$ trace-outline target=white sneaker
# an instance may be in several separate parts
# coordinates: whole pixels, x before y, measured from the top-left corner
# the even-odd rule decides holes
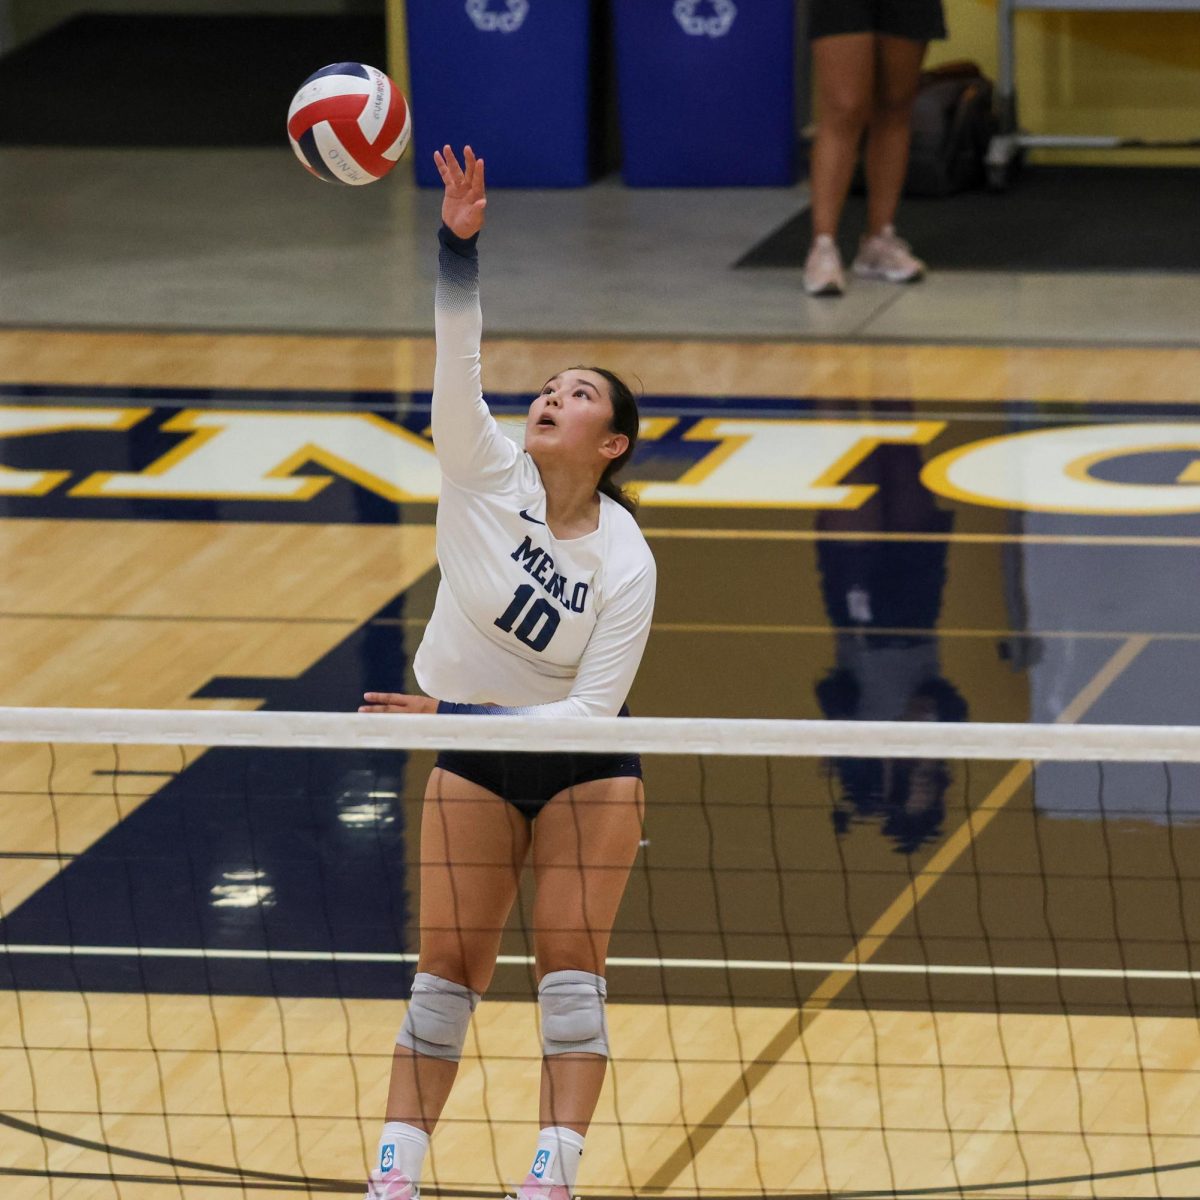
[[[839,296],[845,291],[845,280],[841,256],[835,243],[830,235],[822,234],[814,239],[804,267],[803,284],[806,293],[811,296]]]
[[[572,1200],[568,1188],[562,1185],[553,1185],[542,1182],[530,1173],[518,1190],[516,1197],[505,1196],[505,1200]]]
[[[888,224],[876,235],[863,238],[852,266],[854,274],[863,278],[884,280],[895,283],[916,282],[924,276],[926,269],[924,262],[914,256],[908,243],[897,235],[894,226]]]
[[[377,1169],[372,1171],[368,1180],[367,1190],[364,1200],[419,1200],[419,1194],[411,1179],[401,1173],[398,1169],[393,1167],[385,1173]]]

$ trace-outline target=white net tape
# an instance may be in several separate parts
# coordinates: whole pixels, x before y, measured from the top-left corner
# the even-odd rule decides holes
[[[1200,762],[1200,727],[1173,726],[839,721],[669,718],[548,718],[519,716],[397,715],[294,712],[248,712],[0,707],[0,742],[302,748],[535,751],[742,756],[877,758],[946,758],[1000,761]]]
[[[0,762],[8,834],[0,864],[0,1176],[57,1196],[84,1182],[120,1197],[201,1189],[360,1195],[382,1116],[399,1009],[427,929],[474,929],[493,915],[423,925],[422,871],[460,864],[419,849],[429,765],[402,752],[457,749],[647,755],[646,814],[605,962],[613,1043],[612,1085],[589,1134],[589,1196],[969,1196],[1200,1195],[1200,1140],[1186,1110],[1200,1083],[1200,727],[389,714],[0,707]],[[496,970],[463,1059],[466,1081],[436,1135],[423,1195],[493,1196],[538,1132],[537,938],[576,918],[536,906],[546,877],[521,892],[497,944]]]

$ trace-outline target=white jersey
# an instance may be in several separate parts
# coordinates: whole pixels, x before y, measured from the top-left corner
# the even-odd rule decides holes
[[[432,405],[432,434],[443,477],[437,513],[437,556],[442,574],[434,609],[414,661],[415,677],[427,695],[459,704],[492,704],[542,715],[617,715],[633,682],[649,633],[655,594],[655,561],[633,517],[619,504],[602,494],[598,529],[577,539],[557,540],[546,525],[546,493],[534,461],[502,432],[486,406],[481,389],[480,342],[482,326],[475,247],[442,230],[435,318],[437,352]]]

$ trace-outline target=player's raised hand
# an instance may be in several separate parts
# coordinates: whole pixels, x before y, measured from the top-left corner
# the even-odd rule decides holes
[[[437,713],[438,700],[422,695],[394,693],[366,692],[364,696],[365,703],[357,709],[361,713]]]
[[[479,232],[483,225],[486,203],[484,167],[483,159],[477,158],[470,146],[464,147],[464,166],[460,165],[451,147],[446,144],[441,152],[434,152],[435,163],[445,187],[442,211],[442,222],[459,238],[468,238]]]

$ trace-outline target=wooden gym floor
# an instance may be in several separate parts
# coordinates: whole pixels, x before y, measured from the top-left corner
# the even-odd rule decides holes
[[[1182,1196],[1200,1195],[1199,978],[1200,770],[782,761],[648,762],[646,839],[613,942],[610,1019],[615,1059],[582,1170],[583,1195]],[[646,440],[634,470],[661,579],[655,630],[631,703],[638,714],[1195,723],[1200,675],[1199,351],[504,340],[487,346],[486,382],[504,414],[563,362],[597,362],[639,374],[645,389]],[[413,838],[428,756],[22,747],[0,752],[0,1171],[5,1199],[360,1195],[364,1156],[375,1140],[415,937]],[[404,686],[436,581],[425,395],[432,359],[428,340],[73,333],[0,331],[0,705],[349,709],[365,687]],[[496,1196],[523,1173],[535,1130],[536,1042],[526,907],[514,914],[494,992],[477,1012],[464,1069],[434,1147],[426,1195]],[[1033,468],[1016,479],[991,448],[1034,438]]]

